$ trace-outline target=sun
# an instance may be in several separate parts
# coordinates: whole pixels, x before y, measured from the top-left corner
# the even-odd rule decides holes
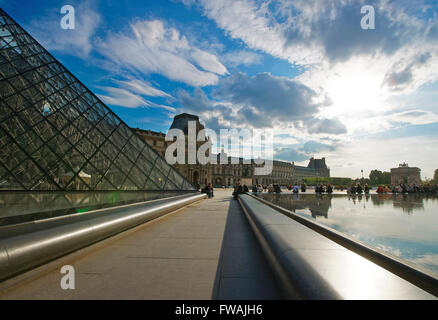
[[[332,117],[361,119],[368,114],[382,111],[384,107],[385,91],[382,85],[384,75],[381,70],[377,69],[375,66],[371,66],[367,63],[356,62],[354,63],[344,64],[334,70],[332,74],[328,76],[327,82],[324,88],[332,101],[332,105],[327,110]]]

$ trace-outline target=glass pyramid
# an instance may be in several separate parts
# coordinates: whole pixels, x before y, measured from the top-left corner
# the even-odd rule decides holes
[[[146,143],[21,27],[0,8],[0,190],[182,190],[196,190],[177,170],[172,167]]]

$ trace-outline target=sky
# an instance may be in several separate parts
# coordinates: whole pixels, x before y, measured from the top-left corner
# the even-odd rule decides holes
[[[306,166],[310,157],[325,157],[332,176],[361,178],[361,169],[366,178],[372,169],[387,171],[404,162],[421,169],[422,178],[431,178],[438,165],[438,2],[434,0],[280,0],[273,1],[239,0],[65,0],[0,0],[0,6],[10,15],[130,126],[167,132],[175,115],[185,112],[198,115],[206,127],[217,131],[222,128],[275,129],[273,158]],[[63,29],[60,22],[65,15],[60,12],[64,5],[73,5],[75,29]],[[369,11],[360,12],[365,4],[374,8],[374,28],[362,29],[362,21],[370,22]]]

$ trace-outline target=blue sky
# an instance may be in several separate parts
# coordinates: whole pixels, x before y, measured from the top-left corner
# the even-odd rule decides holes
[[[242,0],[176,0],[168,1],[126,0],[26,1],[0,0],[1,7],[6,11],[124,120],[131,126],[166,132],[176,114],[186,112],[197,114],[206,126],[215,130],[222,128],[274,128],[276,133],[274,158],[306,165],[311,156],[320,157],[325,156],[334,176],[359,177],[362,168],[366,176],[372,169],[388,170],[402,162],[422,168],[422,177],[431,177],[437,167],[438,91],[438,5],[436,1],[402,0],[347,0],[343,1],[275,0],[270,1]],[[61,7],[67,3],[75,8],[75,30],[65,30],[60,27]],[[375,10],[375,30],[360,29],[362,5],[372,5]]]

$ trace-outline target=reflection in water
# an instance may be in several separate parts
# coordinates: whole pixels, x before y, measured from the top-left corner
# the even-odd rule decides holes
[[[100,192],[55,192],[0,192],[0,226],[25,222],[77,213],[81,213],[96,209],[127,204],[152,200],[179,195],[172,192],[132,192],[128,191]]]
[[[296,212],[297,210],[308,209],[310,210],[312,217],[316,218],[317,216],[321,216],[327,218],[329,209],[331,205],[331,200],[334,195],[316,194],[293,194],[289,195],[275,194],[267,194],[262,197],[272,202],[291,211]]]
[[[438,200],[436,195],[412,194],[377,194],[348,196],[344,194],[323,195],[317,194],[259,194],[262,198],[303,216],[311,217],[317,221],[375,247],[438,273]]]

